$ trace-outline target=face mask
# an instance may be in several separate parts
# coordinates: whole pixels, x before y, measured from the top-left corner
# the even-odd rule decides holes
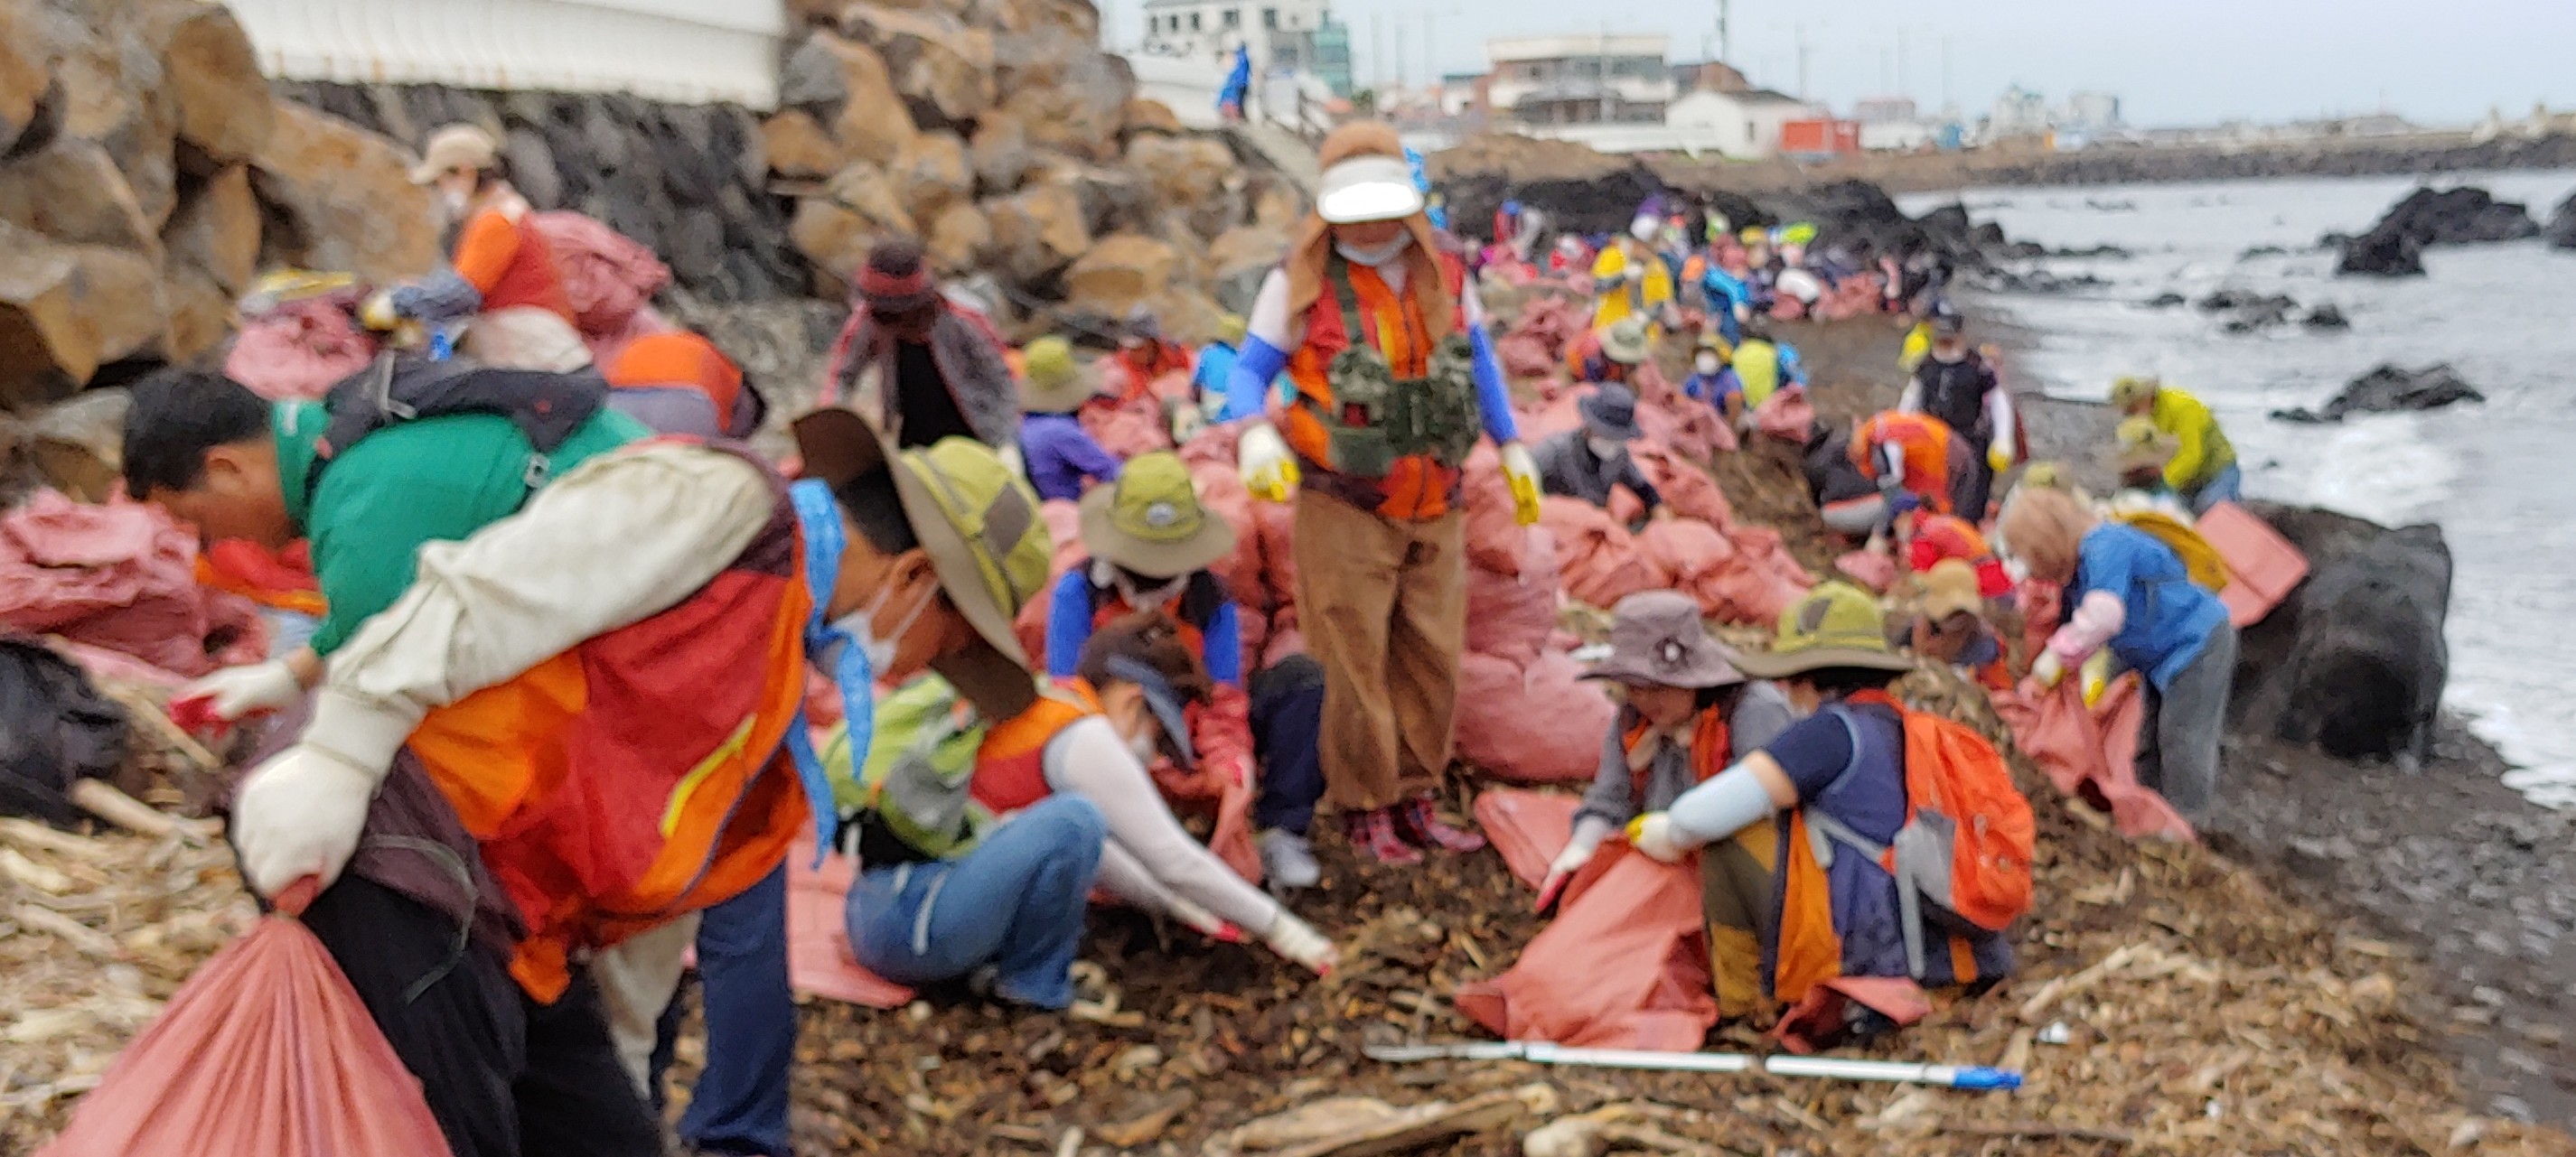
[[[1587,437],[1586,442],[1595,457],[1604,461],[1614,460],[1625,452],[1625,444],[1619,440],[1596,437]]]
[[[1141,766],[1151,767],[1158,759],[1160,755],[1159,747],[1153,723],[1146,722],[1138,734],[1128,737],[1128,745]]]
[[[1705,353],[1697,356],[1695,360],[1695,367],[1698,373],[1705,375],[1713,375],[1721,369],[1721,363],[1719,357],[1712,353]]]
[[[469,207],[471,199],[469,193],[450,189],[441,191],[440,196],[442,206],[451,220],[463,219]]]
[[[1372,267],[1382,266],[1399,256],[1414,242],[1409,229],[1398,233],[1386,243],[1373,248],[1362,248],[1337,239],[1334,246],[1339,254],[1352,263]]]
[[[935,589],[916,603],[895,628],[882,635],[876,633],[873,620],[892,595],[892,587],[882,587],[866,606],[833,622],[832,626],[857,641],[869,665],[871,676],[881,678],[892,669],[898,653],[900,642],[927,609],[936,593]]]

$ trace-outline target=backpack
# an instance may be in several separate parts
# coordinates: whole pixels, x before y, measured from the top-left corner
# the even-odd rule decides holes
[[[2156,539],[2172,550],[2182,563],[2190,580],[2213,594],[2225,589],[2231,581],[2231,574],[2221,553],[2193,527],[2170,515],[2160,511],[2143,509],[2113,514],[2116,520]]]
[[[389,352],[361,371],[332,386],[323,400],[328,419],[305,479],[305,495],[309,502],[330,462],[374,432],[409,421],[461,414],[493,414],[512,420],[533,449],[523,481],[531,492],[548,480],[549,456],[604,407],[611,387],[595,368],[566,373],[493,367],[467,361],[399,359]]]
[[[2000,933],[2028,911],[2032,903],[2035,817],[1998,749],[1972,730],[1951,720],[1899,707],[1905,741],[1906,821],[1888,845],[1869,840],[1837,819],[1815,808],[1806,813],[1810,827],[1871,857],[1896,880],[1909,970],[1918,980],[1927,974],[1927,942],[1935,924],[1971,933]],[[1842,719],[1852,734],[1857,764],[1860,734],[1846,714]]]

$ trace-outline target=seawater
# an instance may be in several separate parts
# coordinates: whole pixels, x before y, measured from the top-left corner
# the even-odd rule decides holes
[[[2016,364],[2016,389],[2100,401],[2120,374],[2152,374],[2193,391],[2215,409],[2243,458],[2249,496],[2330,508],[2388,524],[2439,523],[2455,559],[2447,704],[2516,765],[2506,781],[2543,805],[2576,808],[2576,493],[2576,253],[2531,241],[2430,249],[2425,278],[2381,279],[2334,276],[2335,254],[2317,246],[2326,232],[2360,233],[2421,182],[2411,178],[2352,178],[1969,191],[1903,198],[1912,213],[1957,200],[2016,239],[2065,250],[2118,245],[2132,257],[2033,262],[2058,276],[2095,275],[2108,286],[2061,293],[1963,294],[1981,312],[2028,330],[2031,342]],[[2488,399],[2431,413],[2358,417],[2340,425],[2306,426],[2268,419],[2272,409],[2320,406],[2350,380],[2387,361],[2413,367],[2447,361]],[[2349,332],[2310,332],[2295,324],[2254,336],[2223,333],[2226,315],[2144,305],[2168,291],[2198,299],[2225,288],[2292,296],[2305,310],[2331,302],[2352,321]],[[2431,185],[2476,185],[2503,199],[2526,202],[2539,219],[2576,191],[2576,172],[2442,174]],[[2244,256],[2264,246],[2287,250],[2282,255]]]

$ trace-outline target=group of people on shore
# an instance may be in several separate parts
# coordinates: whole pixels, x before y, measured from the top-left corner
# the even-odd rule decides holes
[[[1467,613],[1464,489],[1470,454],[1494,446],[1516,523],[1536,524],[1545,494],[1605,505],[1626,489],[1651,519],[1673,517],[1626,450],[1639,431],[1629,372],[1677,343],[1691,352],[1685,397],[1737,428],[1802,379],[1795,352],[1769,335],[1764,294],[1799,301],[1812,231],[1754,238],[1713,222],[1683,259],[1698,321],[1671,309],[1673,219],[1658,211],[1584,267],[1602,293],[1573,375],[1592,384],[1579,430],[1525,446],[1476,282],[1389,126],[1359,122],[1326,138],[1316,203],[1243,316],[1194,352],[1137,315],[1096,361],[1054,336],[1011,350],[980,313],[943,293],[917,242],[885,240],[851,276],[854,308],[786,470],[739,445],[763,411],[739,370],[702,337],[677,333],[596,368],[547,321],[561,292],[489,137],[459,126],[433,136],[418,180],[437,188],[461,236],[454,268],[368,301],[370,326],[464,337],[394,349],[318,403],[271,403],[217,372],[174,368],[137,386],[123,450],[128,491],[216,539],[309,547],[325,613],[304,645],[189,688],[213,719],[277,715],[228,812],[247,883],[266,898],[318,881],[304,917],[367,1004],[459,1156],[659,1152],[658,1098],[689,955],[703,989],[705,1065],[678,1132],[702,1153],[785,1154],[797,1012],[787,976],[787,858],[842,851],[860,862],[844,921],[857,963],[901,985],[949,985],[1038,1010],[1068,1007],[1090,904],[1121,902],[1325,975],[1340,951],[1288,905],[1323,875],[1309,833],[1322,813],[1363,861],[1399,867],[1486,843],[1443,810]],[[1769,651],[1740,654],[1714,638],[1689,596],[1660,590],[1621,601],[1593,676],[1621,691],[1598,774],[1540,889],[1544,906],[1606,846],[1699,865],[1732,918],[1709,929],[1712,980],[1725,1015],[1767,1017],[1835,977],[1895,977],[1928,986],[1990,982],[2010,969],[2009,905],[1926,900],[1912,859],[1926,776],[1949,777],[2012,827],[1993,749],[1957,734],[1934,746],[1890,690],[1921,654],[1962,665],[1992,687],[2050,686],[2102,648],[2153,688],[2145,758],[2186,813],[2208,806],[2235,635],[2163,538],[2028,476],[1994,510],[1987,491],[2019,459],[2009,395],[1951,317],[1926,313],[1929,347],[1898,409],[1862,422],[1841,456],[1867,491],[1828,504],[1828,524],[1891,544],[1925,585],[1919,616],[1890,622],[1876,593],[1827,581],[1780,615]],[[1171,445],[1222,424],[1253,498],[1291,505],[1300,650],[1247,653],[1239,597],[1213,570],[1238,540],[1171,450],[1112,454],[1085,421],[1098,408],[1151,411]],[[2181,504],[2233,492],[2233,464],[2205,409],[2169,388],[2121,386],[2176,447],[2158,466]],[[2013,628],[2040,586],[2066,611],[2039,654],[2018,654]],[[1183,816],[1209,809],[1252,833],[1250,862],[1194,834]],[[1064,566],[1043,515],[1049,498],[1078,503],[1080,559]],[[1042,607],[1040,646],[1014,627]]]

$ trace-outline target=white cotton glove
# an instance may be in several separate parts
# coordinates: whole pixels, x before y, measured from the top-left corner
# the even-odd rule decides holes
[[[2044,651],[2033,664],[2028,678],[2043,690],[2053,689],[2063,678],[2065,671],[2063,662],[2054,651]]]
[[[1523,443],[1515,441],[1504,445],[1501,450],[1501,463],[1513,500],[1516,523],[1523,526],[1535,525],[1540,519],[1542,494],[1538,468],[1531,453]]]
[[[1554,904],[1562,890],[1574,875],[1593,858],[1599,845],[1612,829],[1601,817],[1587,817],[1577,823],[1569,844],[1551,863],[1541,883],[1535,910],[1543,913]]]
[[[1239,467],[1246,489],[1257,499],[1272,502],[1287,502],[1301,479],[1299,468],[1284,441],[1274,428],[1267,424],[1256,423],[1245,429],[1239,441]]]
[[[394,306],[391,291],[377,291],[364,300],[358,314],[358,319],[364,328],[381,333],[391,331],[399,327],[403,319]]]
[[[282,659],[225,668],[186,685],[173,698],[173,706],[197,700],[205,705],[198,709],[204,716],[226,723],[237,722],[246,717],[292,707],[303,697],[304,689],[287,662]]]
[[[1329,975],[1338,963],[1338,952],[1335,946],[1319,932],[1291,913],[1282,910],[1262,939],[1264,944],[1281,957],[1306,967],[1320,977]]]
[[[230,838],[241,858],[244,874],[254,892],[273,898],[302,877],[315,876],[325,889],[338,878],[357,848],[373,797],[383,775],[325,748],[298,743],[258,766],[245,778],[231,813]]]
[[[1175,403],[1170,422],[1170,433],[1175,445],[1185,445],[1198,435],[1206,426],[1205,416],[1197,405],[1186,402]]]
[[[1661,811],[1638,816],[1629,826],[1627,832],[1630,843],[1640,852],[1660,862],[1669,864],[1681,862],[1696,846],[1684,843],[1682,833],[1676,830],[1669,816]]]

